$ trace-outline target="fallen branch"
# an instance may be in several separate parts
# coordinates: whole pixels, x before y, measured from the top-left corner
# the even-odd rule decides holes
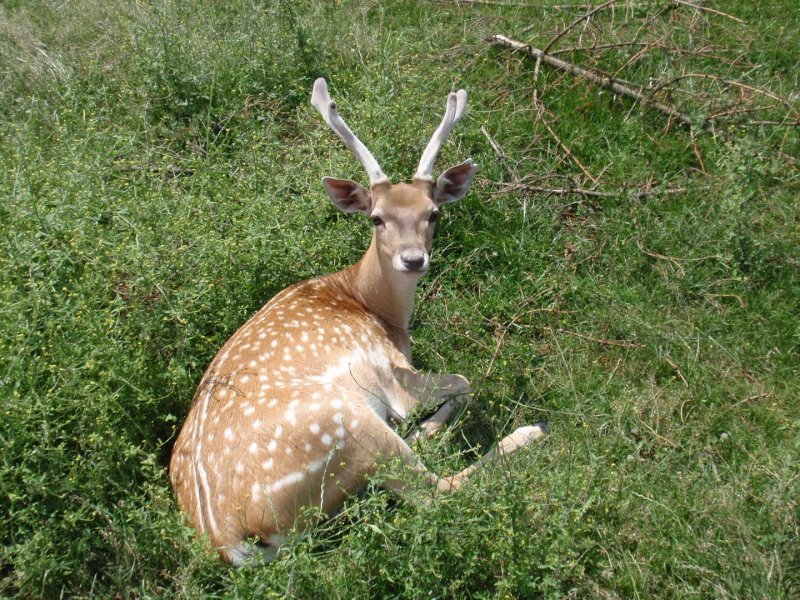
[[[657,85],[648,91],[647,97],[649,98],[659,91],[679,81],[686,79],[705,79],[717,82],[724,86],[735,87],[743,91],[754,93],[771,99],[779,103],[797,116],[798,110],[788,101],[778,96],[767,90],[732,80],[725,79],[712,74],[700,73],[686,73],[681,75],[671,78]]]
[[[630,98],[646,106],[651,107],[677,121],[682,125],[692,127],[693,122],[691,117],[664,103],[654,100],[647,95],[623,84],[616,78],[602,73],[586,69],[548,54],[528,44],[511,39],[503,35],[498,34],[487,37],[486,41],[494,45],[525,52],[537,60],[552,67],[572,74],[587,80],[618,95]]]
[[[681,5],[693,8],[698,11],[703,11],[728,18],[740,24],[746,24],[747,22],[742,19],[721,11],[683,0],[673,0],[673,4]]]
[[[577,19],[576,19],[551,39],[541,52],[546,55],[550,49],[565,35],[572,29],[579,24],[590,19],[597,13],[607,8],[616,3],[617,0],[610,0],[602,4],[593,8],[588,12]]]
[[[573,153],[570,149],[560,138],[547,122],[543,115],[541,115],[541,121],[550,134],[565,153],[568,158],[573,161],[588,178],[595,184],[597,183],[597,178],[593,176]]]
[[[645,345],[627,340],[616,340],[596,338],[576,332],[559,328],[555,333],[561,333],[573,336],[585,341],[589,341],[604,346],[613,346],[634,349],[643,349],[647,347]]]
[[[728,263],[727,259],[725,257],[718,255],[710,255],[698,257],[687,257],[689,258],[668,256],[656,253],[649,250],[644,247],[640,239],[637,236],[636,240],[636,244],[640,251],[650,257],[671,262],[677,265],[680,263],[700,262],[708,260],[716,260],[723,263]]]
[[[561,196],[570,195],[578,195],[586,197],[605,198],[618,198],[632,194],[637,197],[661,194],[680,194],[688,192],[689,188],[684,187],[668,188],[649,187],[645,186],[624,188],[613,191],[604,191],[575,187],[554,187],[530,185],[518,182],[512,183],[497,182],[491,181],[492,185],[505,188],[509,191],[520,190],[527,192]],[[691,188],[697,190],[706,189],[703,187]]]
[[[687,389],[690,387],[688,382],[678,365],[668,357],[664,357],[665,360],[670,367],[675,373],[676,375],[681,381]]]

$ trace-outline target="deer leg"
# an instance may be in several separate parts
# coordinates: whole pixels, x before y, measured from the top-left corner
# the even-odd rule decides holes
[[[419,373],[411,369],[397,367],[394,373],[405,390],[417,399],[419,404],[425,408],[440,407],[433,415],[421,423],[419,429],[404,439],[409,444],[421,439],[429,439],[448,422],[454,412],[468,401],[471,391],[471,387],[467,379],[461,375],[429,373]]]
[[[417,429],[404,438],[407,444],[412,444],[418,441],[431,439],[450,419],[454,412],[464,404],[463,397],[453,398],[446,400],[442,406],[430,417],[422,421]]]
[[[449,492],[457,490],[472,474],[485,465],[497,460],[502,456],[508,455],[532,443],[544,435],[546,428],[542,425],[520,427],[500,441],[497,446],[473,464],[461,471],[453,475],[445,477],[440,476],[428,470],[413,452],[407,443],[389,427],[381,422],[383,427],[380,434],[372,438],[377,447],[375,449],[377,456],[383,459],[400,458],[411,473],[425,478],[437,492]],[[383,482],[384,487],[401,494],[409,487],[407,481],[403,479],[389,479]]]
[[[440,406],[449,398],[469,395],[472,391],[468,380],[464,376],[453,374],[421,373],[409,368],[395,367],[394,374],[404,388],[412,395],[418,399],[422,406],[429,408]]]

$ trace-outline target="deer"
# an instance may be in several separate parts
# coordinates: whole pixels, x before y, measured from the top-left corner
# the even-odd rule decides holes
[[[455,475],[443,477],[428,470],[412,451],[413,443],[434,436],[473,392],[467,379],[460,375],[419,372],[413,368],[409,327],[419,280],[429,270],[434,228],[442,206],[465,197],[478,167],[470,158],[433,179],[433,165],[442,145],[466,111],[466,93],[463,89],[448,95],[444,117],[425,148],[411,183],[391,183],[373,156],[340,116],[322,77],[314,83],[311,102],[326,122],[361,163],[370,179],[368,190],[352,180],[324,177],[321,183],[334,205],[346,213],[364,213],[373,223],[372,241],[358,263],[342,271],[291,285],[272,298],[225,343],[204,373],[171,454],[169,474],[179,507],[199,535],[206,535],[223,560],[237,566],[273,561],[291,529],[302,530],[312,524],[309,508],[320,518],[336,514],[348,497],[362,492],[380,465],[400,460],[402,476],[389,476],[379,485],[401,495],[410,490],[410,476],[439,493],[454,492],[480,467],[518,450],[544,435],[545,424],[519,427],[479,460]],[[404,439],[396,429],[414,411],[423,409],[433,414]]]

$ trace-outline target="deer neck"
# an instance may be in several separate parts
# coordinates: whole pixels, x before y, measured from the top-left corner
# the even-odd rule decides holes
[[[416,289],[421,275],[412,273],[402,273],[393,268],[390,261],[382,260],[374,236],[372,243],[360,261],[350,269],[351,278],[354,295],[369,311],[377,315],[389,325],[405,334],[408,330],[408,326],[414,307]]]

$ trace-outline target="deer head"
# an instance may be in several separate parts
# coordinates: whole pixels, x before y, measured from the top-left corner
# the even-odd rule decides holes
[[[411,183],[391,184],[374,157],[339,115],[336,104],[329,96],[326,81],[320,77],[314,84],[311,102],[331,128],[343,141],[365,168],[369,179],[368,190],[352,180],[324,177],[322,183],[333,203],[344,212],[360,212],[369,216],[374,226],[373,245],[386,277],[390,269],[399,274],[418,279],[429,267],[433,233],[441,205],[458,201],[468,192],[477,167],[470,159],[447,170],[434,180],[432,173],[435,160],[444,141],[464,114],[466,109],[466,92],[462,90],[449,94],[444,117],[425,149]]]

